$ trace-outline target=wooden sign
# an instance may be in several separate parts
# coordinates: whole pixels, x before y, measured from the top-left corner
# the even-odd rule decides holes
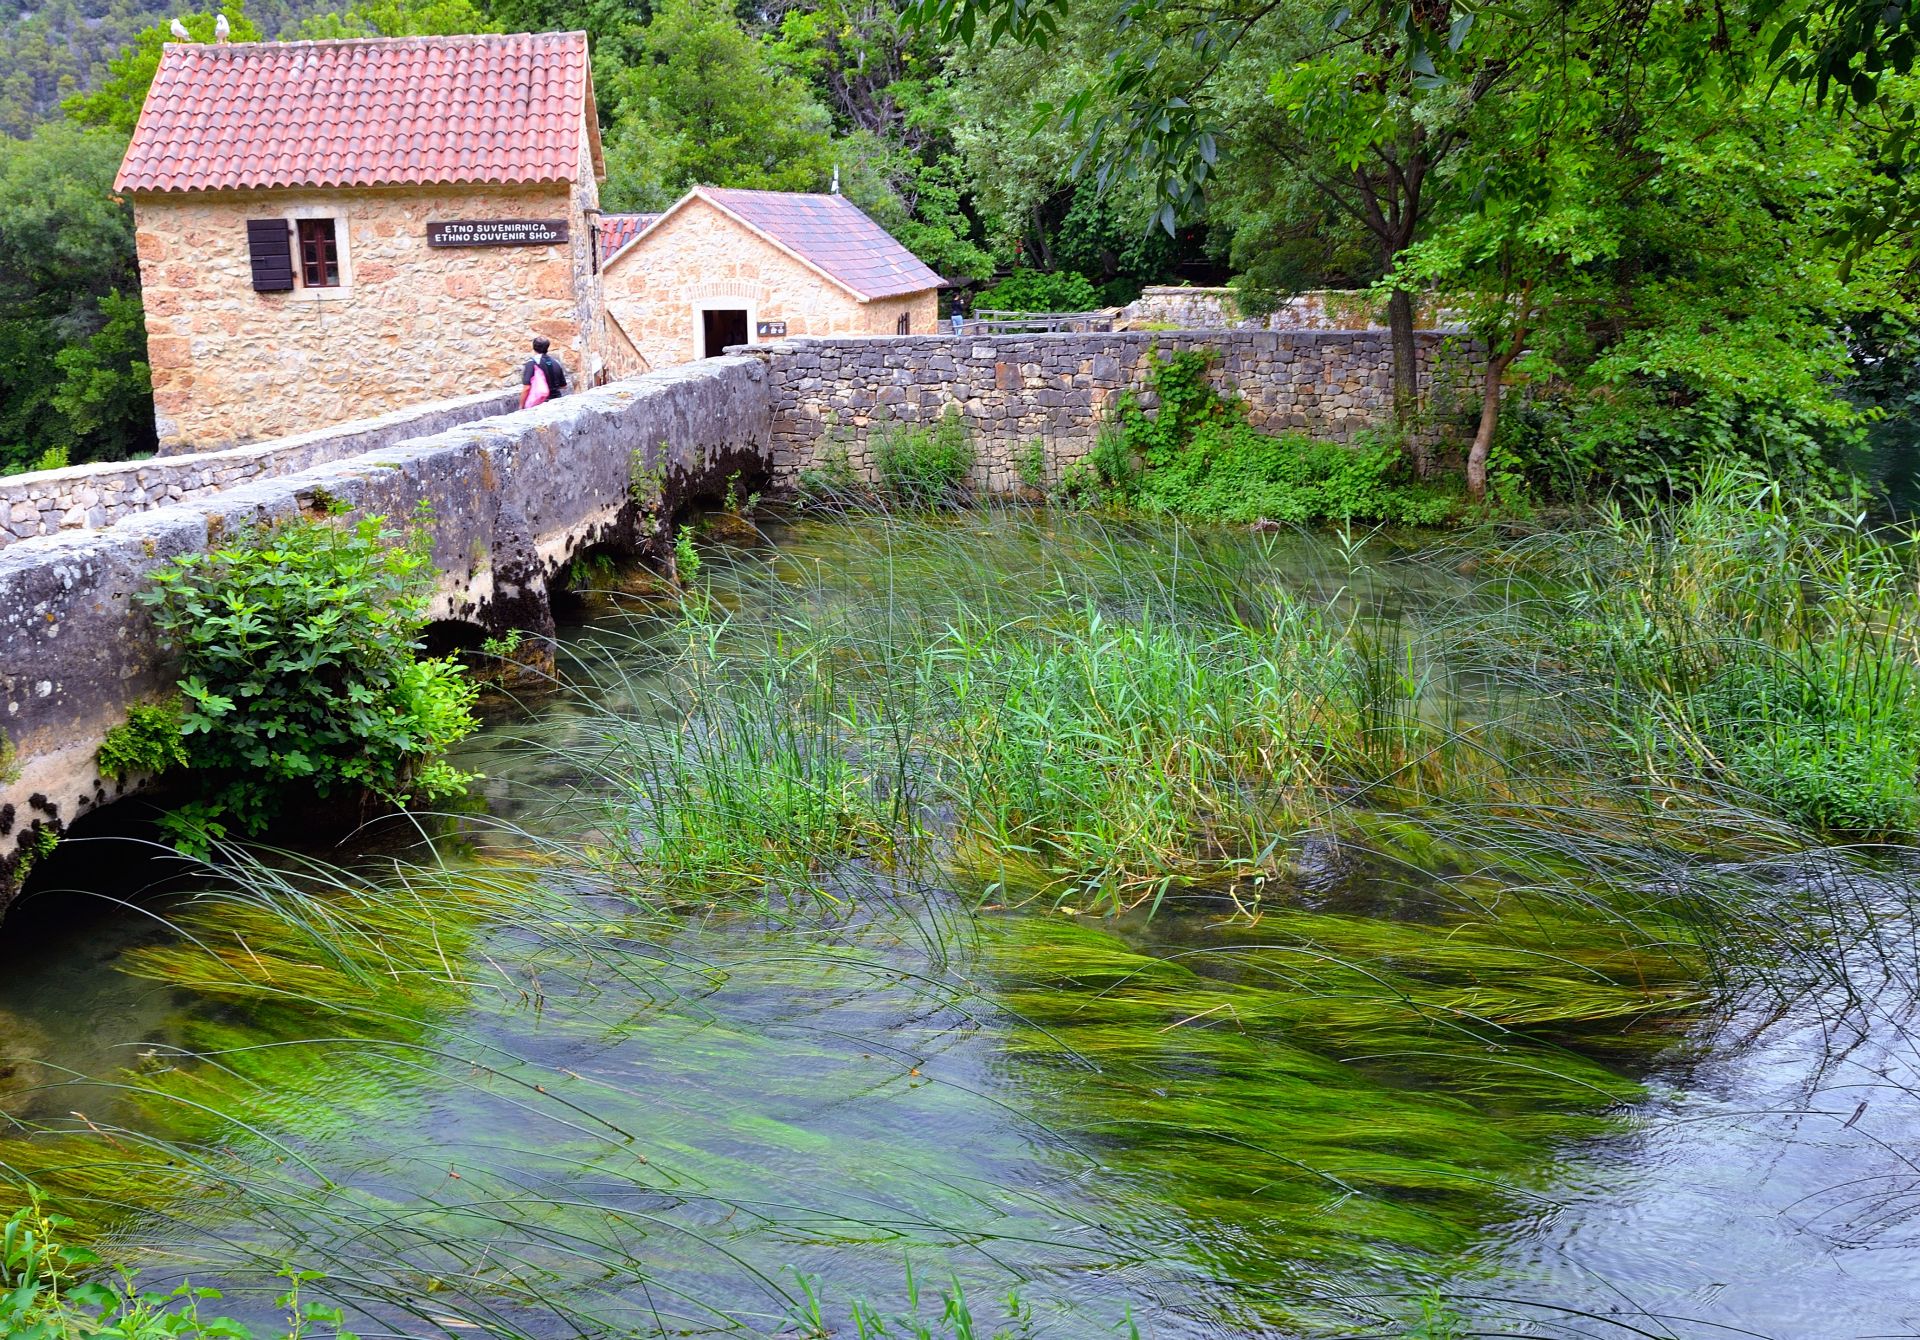
[[[431,222],[427,224],[427,239],[430,247],[527,246],[565,245],[569,240],[569,224],[566,220],[548,221],[505,219],[493,220]]]
[[[787,323],[783,321],[757,321],[756,326],[756,338],[784,338],[787,334]]]

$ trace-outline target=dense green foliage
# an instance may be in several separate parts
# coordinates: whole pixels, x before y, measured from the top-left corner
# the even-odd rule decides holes
[[[726,0],[660,0],[647,26],[645,54],[600,93],[612,109],[613,137],[605,199],[610,208],[662,210],[694,184],[707,183],[758,189],[816,191],[827,188],[833,167],[826,114],[802,81],[776,66],[766,40],[743,29]]]
[[[1457,495],[1408,478],[1397,445],[1374,437],[1349,445],[1293,434],[1271,437],[1252,428],[1243,400],[1215,389],[1208,376],[1209,356],[1203,351],[1185,350],[1170,356],[1155,355],[1150,387],[1156,409],[1144,409],[1138,397],[1126,395],[1089,458],[1063,481],[1066,493],[1110,505],[1193,520],[1240,522],[1380,521],[1404,524],[1437,524],[1450,518],[1460,507]]]
[[[0,140],[0,473],[31,468],[53,451],[77,460],[122,458],[153,446],[152,411],[130,210],[109,194],[123,145],[112,135],[55,122],[42,127],[29,140]]]
[[[258,834],[297,795],[403,804],[459,793],[467,779],[443,762],[443,751],[475,729],[471,706],[477,692],[454,661],[418,657],[434,572],[430,554],[373,518],[345,527],[319,522],[292,523],[248,533],[218,549],[177,559],[155,575],[153,588],[139,596],[181,659],[178,725],[183,766],[195,773],[196,797],[168,817],[171,830],[191,845],[235,833]],[[156,760],[151,740],[137,751],[125,740],[115,748],[128,767]]]
[[[1081,274],[1071,271],[1048,272],[1020,269],[975,295],[975,307],[980,309],[1035,313],[1066,313],[1087,311],[1099,305],[1100,296],[1091,283]]]

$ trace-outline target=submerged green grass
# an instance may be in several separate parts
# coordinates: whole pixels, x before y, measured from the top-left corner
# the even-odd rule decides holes
[[[1435,1295],[1479,1284],[1488,1230],[1551,1203],[1564,1150],[1619,1129],[1653,1061],[1736,988],[1833,980],[1847,868],[1785,895],[1766,864],[1807,849],[1806,808],[1722,745],[1806,737],[1806,699],[1775,699],[1729,728],[1708,707],[1742,669],[1897,625],[1899,582],[1868,577],[1868,554],[1750,600],[1724,590],[1742,571],[1620,522],[1554,550],[1486,538],[1441,566],[1414,550],[1012,516],[954,516],[803,528],[771,556],[710,554],[680,614],[595,643],[592,685],[540,721],[572,733],[538,759],[550,804],[422,864],[357,874],[242,859],[224,892],[186,905],[179,939],[121,964],[181,993],[185,1045],[124,1075],[112,1112],[23,1123],[0,1138],[0,1164],[135,1259],[257,1286],[289,1264],[325,1271],[327,1295],[380,1325],[513,1335],[757,1334],[962,1324],[907,1283],[902,1261],[966,1303],[965,1333],[1108,1335],[1177,1324],[1198,1335],[1447,1333],[1457,1315]],[[1823,665],[1839,701],[1899,702],[1906,645],[1893,635]],[[1859,614],[1828,608],[1845,580]]]

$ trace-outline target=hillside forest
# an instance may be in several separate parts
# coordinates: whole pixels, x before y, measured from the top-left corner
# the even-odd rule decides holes
[[[1920,9],[1850,0],[1352,0],[1118,0],[1072,7],[1059,0],[414,0],[234,0],[225,8],[237,40],[565,29],[589,31],[609,169],[602,200],[608,209],[660,209],[693,183],[794,190],[841,189],[953,283],[951,302],[1026,310],[1076,310],[1128,301],[1145,283],[1232,283],[1250,313],[1310,288],[1369,288],[1392,328],[1403,444],[1430,440],[1414,427],[1445,417],[1460,448],[1433,460],[1405,445],[1408,472],[1465,472],[1471,496],[1573,499],[1685,477],[1704,458],[1736,457],[1806,491],[1855,490],[1875,431],[1919,404],[1914,126]],[[58,0],[23,14],[0,37],[0,471],[140,455],[154,445],[131,211],[111,184],[172,17],[210,39],[214,13],[169,13],[148,0]],[[1485,389],[1467,406],[1430,403],[1412,362],[1413,311],[1428,296],[1457,312],[1491,354]]]

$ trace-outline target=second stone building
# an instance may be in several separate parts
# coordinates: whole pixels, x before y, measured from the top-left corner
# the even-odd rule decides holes
[[[844,196],[697,186],[661,215],[605,215],[601,221],[602,279],[609,317],[609,364],[618,376],[719,354],[727,347],[803,335],[926,335],[935,333],[940,277]]]

